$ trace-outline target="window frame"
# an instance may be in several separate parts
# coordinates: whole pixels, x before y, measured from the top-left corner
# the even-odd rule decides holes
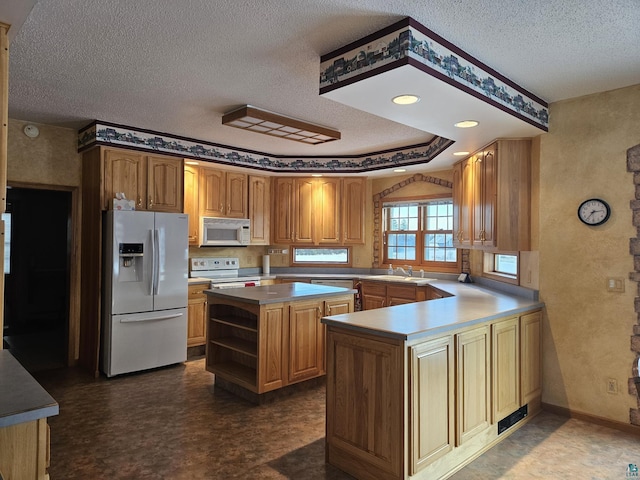
[[[353,254],[351,246],[327,245],[292,245],[290,248],[290,253],[289,264],[292,266],[298,266],[319,267],[323,266],[346,267],[351,267],[353,263]],[[315,249],[322,250],[346,250],[348,259],[346,263],[332,262],[295,262],[295,251],[298,250],[311,250]]]
[[[424,260],[424,238],[427,232],[423,227],[425,214],[420,212],[418,216],[418,230],[406,230],[407,233],[416,233],[416,260],[388,259],[388,232],[397,233],[389,230],[389,219],[387,213],[387,208],[390,208],[390,204],[413,203],[426,203],[431,201],[446,200],[453,200],[452,196],[447,194],[437,194],[417,197],[408,197],[388,198],[381,204],[381,226],[380,230],[382,250],[382,267],[388,267],[389,264],[393,264],[394,268],[398,267],[411,266],[415,268],[422,268],[429,271],[445,273],[460,273],[462,264],[462,255],[460,249],[456,247],[456,262],[436,261],[430,261]]]
[[[502,251],[496,251],[494,252],[484,252],[483,261],[483,269],[482,276],[494,280],[515,285],[519,285],[520,281],[521,267],[521,263],[520,252]],[[517,273],[514,275],[496,271],[495,268],[495,255],[508,255],[516,257],[517,265]]]

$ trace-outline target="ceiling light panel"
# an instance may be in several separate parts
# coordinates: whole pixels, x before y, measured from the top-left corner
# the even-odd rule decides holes
[[[247,105],[224,115],[221,124],[238,128],[309,144],[319,144],[341,139],[340,132],[329,128],[312,124]]]

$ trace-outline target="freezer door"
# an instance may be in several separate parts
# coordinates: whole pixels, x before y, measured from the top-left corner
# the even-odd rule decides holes
[[[106,296],[105,300],[109,302],[111,309],[107,314],[119,314],[149,311],[153,310],[152,276],[153,270],[153,247],[154,213],[137,211],[109,211],[107,214],[106,235],[108,254],[106,260],[108,264],[105,273],[108,284],[105,292]],[[142,252],[129,255],[120,253],[120,248],[124,247],[125,251],[141,245]]]
[[[155,229],[154,229],[156,261],[154,276],[154,302],[153,309],[157,311],[167,309],[187,306],[188,290],[188,216],[184,214],[178,214],[155,212]]]
[[[111,336],[104,349],[103,370],[108,377],[125,373],[140,371],[186,361],[187,355],[186,339],[187,333],[187,308],[137,314],[114,315],[104,321],[110,322]]]

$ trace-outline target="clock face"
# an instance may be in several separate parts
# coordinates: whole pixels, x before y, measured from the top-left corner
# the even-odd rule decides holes
[[[594,226],[603,224],[609,219],[610,213],[610,207],[604,200],[598,199],[589,199],[583,202],[582,202],[578,210],[578,216],[582,222],[588,225]]]

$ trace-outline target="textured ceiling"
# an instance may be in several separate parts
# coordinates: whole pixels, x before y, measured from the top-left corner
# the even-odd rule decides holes
[[[406,17],[411,17],[544,100],[550,102],[631,85],[640,82],[640,4],[638,0],[532,0],[524,1],[502,0],[318,0],[221,0],[135,0],[39,0],[29,13],[21,0],[4,0],[0,6],[0,21],[24,22],[17,32],[11,30],[9,118],[79,128],[96,119],[280,155],[327,155],[354,154],[425,142],[433,135],[318,96],[319,57]],[[342,131],[342,140],[312,147],[220,125],[221,116],[246,103]]]

